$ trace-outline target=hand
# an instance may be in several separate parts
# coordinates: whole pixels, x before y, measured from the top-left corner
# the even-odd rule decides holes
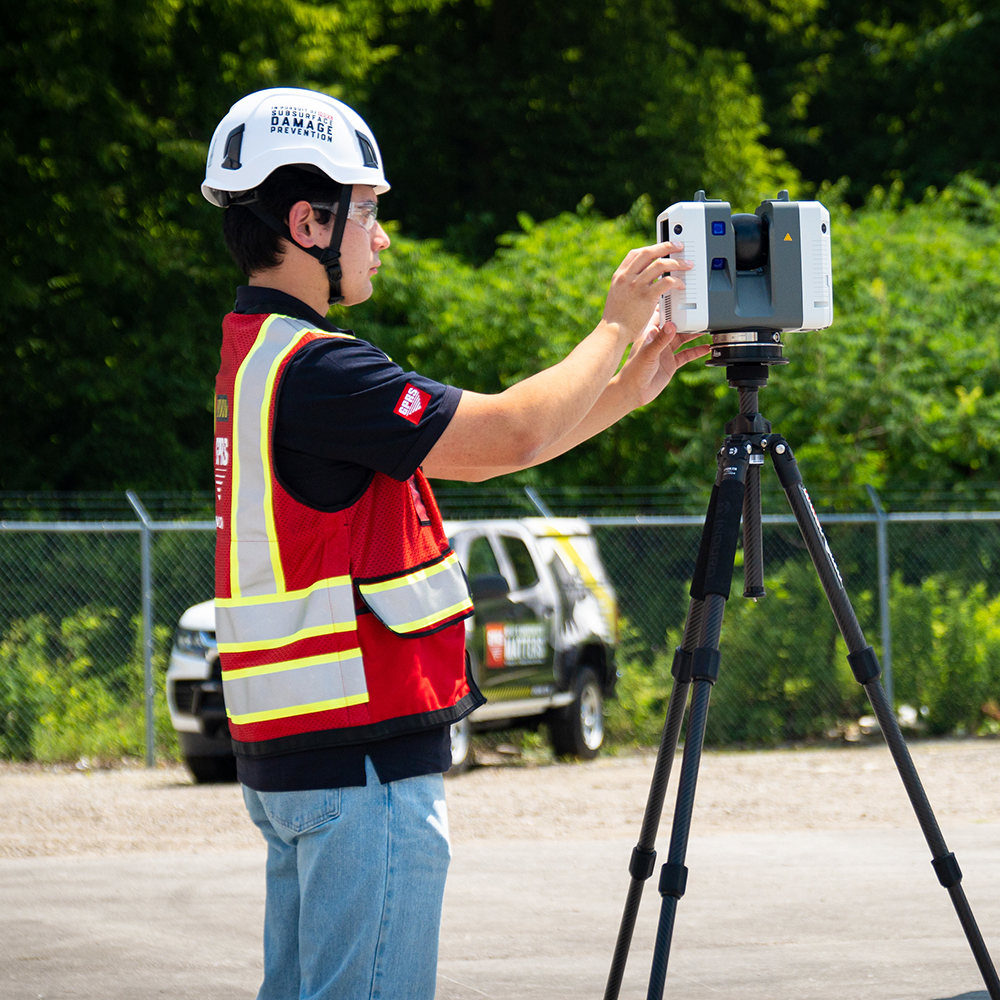
[[[652,309],[662,294],[684,287],[684,281],[675,273],[690,270],[694,263],[678,258],[668,258],[664,255],[678,252],[683,249],[683,243],[664,242],[630,251],[613,275],[602,318],[609,323],[617,324],[622,333],[632,340],[645,329]]]
[[[702,345],[678,350],[683,344],[703,336],[704,333],[678,334],[674,323],[658,324],[658,312],[654,311],[653,315],[640,335],[633,344],[629,357],[618,376],[621,385],[636,401],[636,406],[646,405],[658,396],[681,366],[708,354],[712,345]]]

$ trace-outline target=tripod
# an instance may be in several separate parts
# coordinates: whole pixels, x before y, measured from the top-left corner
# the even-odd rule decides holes
[[[656,856],[654,844],[671,769],[690,693],[691,698],[667,862],[661,867],[658,889],[662,899],[646,1000],[660,1000],[663,994],[677,904],[684,894],[688,871],[685,860],[710,696],[720,665],[719,643],[725,605],[730,592],[741,518],[743,523],[745,597],[764,597],[760,494],[760,470],[768,454],[792,510],[848,650],[848,662],[857,681],[863,685],[932,855],[932,865],[941,885],[947,889],[991,999],[1000,1000],[1000,981],[961,885],[962,874],[954,854],[948,850],[881,683],[879,662],[866,641],[789,446],[758,410],[758,390],[767,384],[768,365],[788,363],[781,356],[780,337],[771,330],[752,334],[715,334],[711,364],[726,365],[729,385],[739,390],[739,415],[728,424],[701,539],[681,645],[676,649],[672,669],[674,680],[639,838],[629,863],[630,883],[604,998],[617,1000],[644,885],[654,872]]]

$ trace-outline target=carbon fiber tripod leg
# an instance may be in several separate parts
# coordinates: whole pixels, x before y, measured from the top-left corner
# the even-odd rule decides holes
[[[686,706],[689,682],[675,679],[671,693],[638,843],[633,850],[629,865],[630,882],[611,966],[604,996],[605,1000],[617,1000],[631,944],[636,919],[645,883],[654,870],[656,855],[654,846],[662,812],[663,803]]]
[[[673,667],[674,681],[638,844],[633,851],[629,866],[630,884],[603,1000],[617,1000],[629,951],[644,884],[654,872],[656,854],[654,844],[661,817],[664,798],[686,708],[687,696],[696,657],[704,664],[705,633],[714,637],[716,671],[719,631],[721,627],[721,607],[716,611],[717,598],[711,596],[712,613],[706,617],[706,594],[723,579],[727,597],[735,558],[747,461],[741,454],[736,464],[737,472],[723,484],[723,451],[720,455],[719,472],[706,515],[691,590],[691,599],[681,646],[676,650]],[[693,757],[694,779],[691,775],[692,756],[688,748],[693,746],[690,720],[682,770],[689,775],[686,781],[682,778],[682,788],[691,786],[685,824],[690,824],[690,807],[693,803],[693,782],[697,774],[697,755]],[[663,956],[664,973],[669,942]],[[699,755],[702,739],[698,736],[697,745]],[[732,472],[733,462],[725,465]],[[686,847],[686,829],[683,838]]]
[[[961,871],[954,854],[949,851],[925,793],[894,714],[879,680],[880,668],[873,649],[867,643],[848,597],[840,574],[806,490],[790,447],[780,436],[772,436],[768,442],[777,474],[795,517],[848,650],[848,660],[856,678],[865,689],[932,855],[932,864],[939,881],[948,891],[991,999],[1000,1000],[1000,981],[961,884]]]
[[[662,1000],[677,906],[686,889],[687,871],[685,863],[702,749],[712,687],[718,674],[719,662],[718,648],[726,597],[712,594],[706,597],[702,640],[694,655],[692,665],[693,688],[667,862],[662,866],[658,888],[661,896],[661,907],[646,1000]]]
[[[687,872],[685,860],[711,691],[719,672],[719,642],[725,605],[730,593],[744,499],[749,452],[727,439],[719,458],[718,474],[691,590],[692,598],[704,601],[699,641],[691,656],[690,672],[693,688],[667,862],[662,866],[658,888],[661,896],[661,908],[646,1000],[660,1000],[663,993],[677,905],[686,888]]]
[[[681,645],[675,652],[673,671],[674,679],[638,842],[632,853],[629,865],[630,882],[603,1000],[617,1000],[627,960],[644,886],[654,869],[656,854],[654,847],[662,813],[663,804],[685,711],[690,683],[690,658],[702,634],[703,600],[691,598]],[[714,489],[707,515],[698,557],[699,565],[707,556],[717,496]]]

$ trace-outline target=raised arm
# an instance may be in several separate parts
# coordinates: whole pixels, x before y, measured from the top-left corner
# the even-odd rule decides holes
[[[659,328],[651,323],[650,334],[635,345],[624,367],[612,379],[595,404],[582,420],[559,440],[539,453],[532,461],[519,465],[500,467],[491,462],[486,454],[478,456],[476,465],[461,469],[453,468],[450,475],[427,473],[434,476],[469,482],[476,482],[544,463],[562,454],[599,433],[639,406],[645,405],[659,394],[679,368],[690,361],[703,357],[711,350],[710,344],[680,349],[685,343],[703,334],[677,334],[672,323]]]
[[[464,391],[452,420],[423,462],[424,473],[435,478],[477,481],[535,464],[559,454],[614,422],[636,405],[626,406],[630,382],[616,385],[613,378],[627,346],[646,337],[652,312],[660,294],[684,284],[673,272],[687,270],[691,266],[688,262],[663,256],[681,250],[683,245],[666,242],[630,251],[613,276],[602,317],[596,328],[560,362],[494,396]],[[672,327],[657,334],[657,338],[675,336]],[[661,339],[657,358],[661,357],[665,343]],[[636,361],[648,344],[638,349]]]

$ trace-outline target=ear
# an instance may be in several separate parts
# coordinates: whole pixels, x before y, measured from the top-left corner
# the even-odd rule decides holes
[[[316,246],[319,233],[322,228],[317,220],[311,204],[305,200],[298,201],[290,208],[287,221],[289,230],[295,242],[304,247]]]

